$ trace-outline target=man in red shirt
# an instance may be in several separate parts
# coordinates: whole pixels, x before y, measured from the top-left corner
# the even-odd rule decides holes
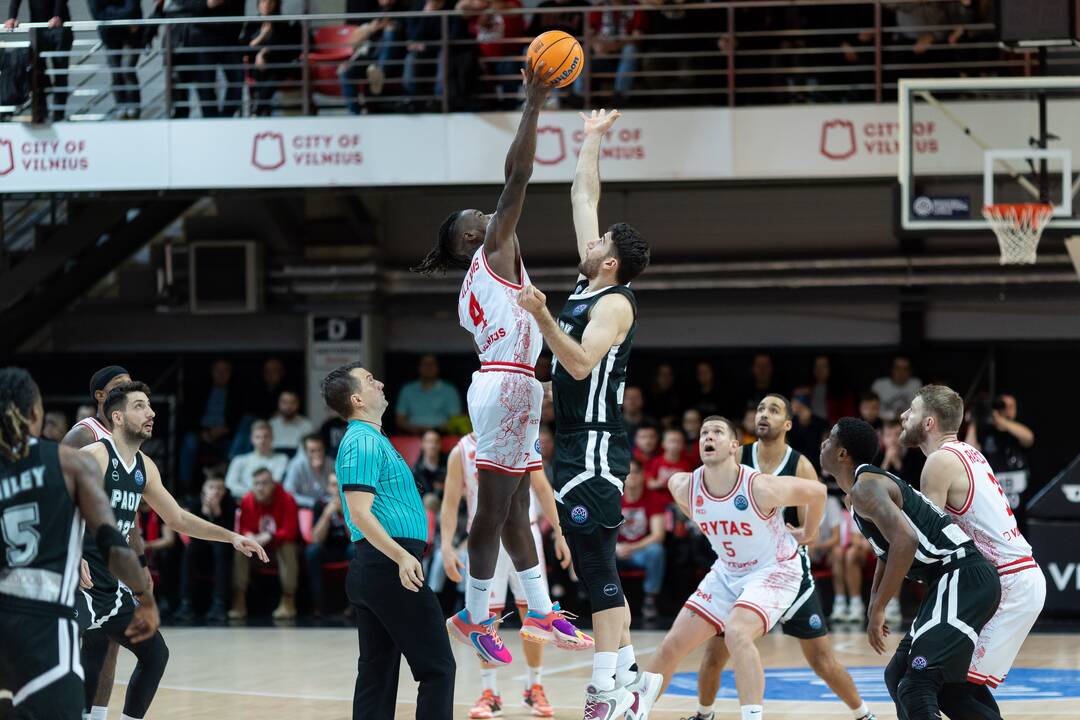
[[[659,441],[659,430],[655,422],[649,421],[640,423],[633,436],[632,458],[641,464],[643,468],[647,466],[649,462],[660,454]]]
[[[668,486],[668,481],[673,474],[680,472],[691,472],[694,468],[686,452],[686,441],[681,430],[672,428],[664,431],[662,443],[662,454],[650,461],[645,467],[646,487],[662,496],[665,505],[671,503],[672,499]]]
[[[644,589],[643,618],[648,621],[657,618],[656,596],[661,591],[664,579],[666,560],[664,547],[665,529],[665,499],[657,493],[646,490],[641,464],[636,460],[631,460],[629,473],[625,482],[622,503],[624,522],[620,527],[616,548],[617,566],[621,569],[632,568],[645,570]]]
[[[274,620],[292,619],[296,617],[295,596],[297,587],[299,567],[297,542],[299,537],[298,509],[294,498],[282,487],[275,482],[268,468],[260,468],[254,472],[252,490],[241,499],[237,531],[242,535],[254,540],[275,556],[281,587],[281,600],[273,615]],[[241,619],[247,616],[246,596],[250,575],[251,561],[238,553],[233,564],[233,608],[228,614],[230,619]]]

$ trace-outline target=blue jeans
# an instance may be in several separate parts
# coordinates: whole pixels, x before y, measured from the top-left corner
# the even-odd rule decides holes
[[[344,73],[339,75],[341,85],[342,95],[345,100],[348,111],[352,114],[360,114],[359,93],[359,81],[366,78],[366,69],[369,64],[374,64],[378,67],[388,76],[392,75],[389,63],[400,58],[404,51],[404,47],[392,44],[397,40],[395,28],[385,29],[375,43],[376,49],[373,55],[373,62],[360,59],[350,65]]]
[[[665,574],[666,562],[666,555],[663,545],[659,543],[654,543],[636,551],[629,558],[617,560],[617,565],[621,568],[628,568],[643,569],[645,573],[643,588],[645,594],[650,595],[658,594],[662,588]]]
[[[355,543],[349,543],[345,545],[332,545],[328,546],[317,543],[312,543],[305,548],[304,552],[313,609],[321,613],[323,607],[324,587],[322,568],[324,563],[352,559],[355,552]]]
[[[626,44],[620,49],[618,58],[603,58],[594,60],[594,70],[598,72],[615,72],[616,76],[614,80],[613,90],[616,95],[628,95],[632,90],[635,78],[633,74],[638,68],[638,47],[633,44]],[[574,87],[577,89],[577,82]]]
[[[405,58],[402,82],[405,94],[409,96],[415,96],[419,94],[428,94],[418,92],[418,81],[421,65],[420,60],[430,60],[433,56],[437,61],[432,95],[440,98],[442,94],[443,60],[442,53],[438,52],[432,55],[430,51],[422,52],[409,52]]]

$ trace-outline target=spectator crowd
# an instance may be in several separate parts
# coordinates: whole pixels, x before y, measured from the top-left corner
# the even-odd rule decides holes
[[[165,26],[101,27],[115,103],[113,117],[134,120],[143,112],[138,66],[158,41],[170,79],[172,117],[189,118],[196,107],[203,118],[297,112],[303,105],[301,82],[307,76],[318,93],[307,98],[309,108],[343,107],[350,113],[427,111],[441,108],[444,91],[450,110],[474,111],[515,108],[520,102],[518,67],[529,39],[545,31],[561,30],[575,35],[588,50],[587,71],[570,87],[551,94],[550,104],[582,108],[586,94],[599,95],[615,106],[726,104],[728,63],[734,62],[736,91],[751,95],[750,103],[871,101],[875,42],[874,5],[739,6],[731,17],[726,9],[686,9],[687,0],[640,0],[646,9],[629,10],[629,0],[459,0],[347,0],[346,11],[373,16],[344,25],[308,24],[306,38],[301,23],[281,20],[281,0],[193,0],[157,0],[146,12],[150,19],[217,18],[251,15],[244,23],[198,22]],[[886,86],[901,73],[918,75],[922,64],[929,75],[980,74],[995,71],[991,10],[989,0],[957,0],[953,2],[884,3],[882,21]],[[68,0],[30,1],[29,21],[50,24],[38,32],[36,46],[43,51],[71,51],[73,41]],[[62,52],[50,55],[51,119],[65,118],[69,56]],[[102,21],[140,20],[145,12],[138,0],[87,0],[90,16]],[[11,0],[6,27],[16,27],[21,0]],[[453,11],[443,28],[440,12]],[[407,18],[394,13],[420,13]]]

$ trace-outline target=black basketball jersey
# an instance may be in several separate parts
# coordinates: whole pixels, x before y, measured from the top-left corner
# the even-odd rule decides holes
[[[913,562],[907,574],[909,578],[929,584],[942,575],[971,560],[977,560],[981,558],[972,540],[946,513],[918,491],[896,476],[878,467],[865,464],[856,468],[855,481],[864,473],[873,473],[889,477],[899,488],[902,499],[901,511],[916,534],[918,542]],[[880,559],[887,559],[889,544],[879,529],[871,522],[861,517],[852,509],[851,514],[857,526]]]
[[[637,307],[633,291],[627,285],[616,285],[588,292],[588,280],[581,279],[568,299],[558,318],[559,328],[580,343],[592,309],[600,299],[610,294],[621,294],[628,298],[633,308],[635,319],[622,342],[611,347],[586,379],[577,380],[554,359],[552,366],[552,386],[556,428],[559,433],[571,432],[584,428],[605,428],[623,433],[621,406],[629,359],[637,324],[636,317]]]
[[[108,498],[117,522],[117,528],[126,540],[129,532],[135,525],[139,506],[146,480],[146,474],[142,452],[136,452],[134,464],[128,468],[119,455],[111,438],[106,438],[98,442],[106,447],[108,454],[108,463],[104,475],[104,490]],[[96,585],[98,576],[112,577],[107,568],[107,563],[98,550],[94,539],[87,534],[83,544],[83,554],[89,565]]]
[[[32,440],[28,455],[12,464],[5,455],[0,455],[0,596],[0,611],[13,610],[38,614],[70,614],[79,577],[80,546],[79,541],[83,534],[83,522],[66,484],[60,463],[58,443]]]
[[[750,467],[759,472],[779,476],[795,476],[799,462],[803,455],[790,446],[786,444],[786,453],[777,469],[767,471],[758,466],[758,459],[759,441],[749,445],[744,445],[742,449],[741,464]],[[793,507],[785,507],[784,512],[785,522],[795,526],[800,526],[797,508]]]

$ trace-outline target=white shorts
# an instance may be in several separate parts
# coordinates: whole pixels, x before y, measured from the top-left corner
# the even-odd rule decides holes
[[[797,555],[793,559],[765,567],[743,575],[736,575],[711,569],[684,605],[714,626],[719,634],[724,632],[725,623],[735,607],[747,609],[758,615],[762,621],[765,634],[775,625],[796,599],[803,577],[801,558]]]
[[[543,387],[530,373],[518,371],[496,371],[483,369],[474,373],[467,395],[468,409],[477,444],[475,465],[479,469],[517,475],[542,468],[538,437],[543,398]]]
[[[1004,681],[1023,643],[1042,610],[1046,594],[1046,580],[1040,567],[1036,566],[1025,570],[1000,576],[1001,588],[1001,599],[997,610],[981,631],[973,654],[967,681],[977,684],[983,684],[995,688]]]
[[[491,588],[490,601],[490,609],[497,614],[505,607],[508,586],[513,595],[517,606],[524,607],[528,604],[518,576],[511,559],[505,548],[500,542],[500,550]],[[538,525],[534,523],[531,528],[541,569],[545,592],[547,592],[547,584],[546,565],[541,534]]]

